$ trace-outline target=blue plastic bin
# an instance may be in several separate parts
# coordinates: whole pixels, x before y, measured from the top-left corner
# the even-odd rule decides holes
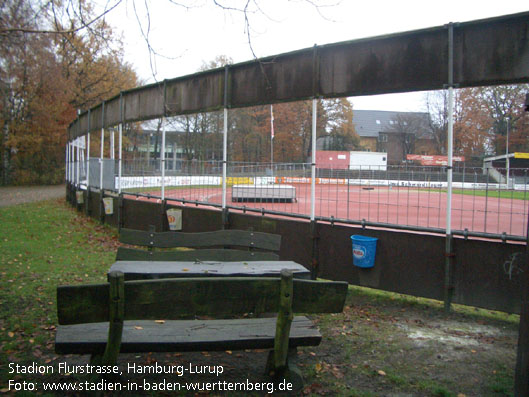
[[[377,238],[364,236],[360,235],[351,235],[352,244],[353,260],[353,264],[358,267],[365,268],[370,268],[374,266],[376,252]]]

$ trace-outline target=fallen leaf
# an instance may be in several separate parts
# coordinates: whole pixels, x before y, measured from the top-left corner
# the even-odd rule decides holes
[[[380,370],[376,372],[381,376],[385,376],[387,375],[383,370]]]
[[[11,339],[12,338],[14,337],[14,333],[10,331],[9,333],[8,331],[8,335]]]
[[[315,366],[316,373],[317,371],[318,373],[322,371],[322,365],[321,363],[317,363]]]
[[[165,322],[165,320],[155,320],[155,323],[162,324],[166,323]]]
[[[339,368],[335,365],[331,368],[331,373],[338,379],[340,379],[344,377],[344,375]]]
[[[140,326],[138,326],[133,327],[137,330],[141,330],[144,328]]]
[[[232,351],[228,350],[226,350],[226,353],[230,355],[232,354]]]
[[[186,272],[190,270],[188,268],[184,268],[183,267],[182,271]]]

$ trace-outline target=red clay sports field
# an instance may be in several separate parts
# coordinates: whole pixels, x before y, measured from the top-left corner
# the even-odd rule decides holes
[[[446,229],[446,193],[438,190],[403,187],[373,186],[349,186],[341,184],[332,185],[328,184],[323,185],[317,184],[315,194],[316,198],[315,213],[316,217],[334,218],[354,220],[363,220],[380,223]],[[455,193],[452,200],[452,230],[467,230],[474,232],[523,236],[527,233],[528,200],[514,198],[514,194],[510,197],[504,198]],[[292,214],[310,215],[310,183],[288,183],[296,189],[296,200],[292,202],[231,202],[231,187],[227,187],[227,204],[232,207],[256,208]],[[222,187],[190,187],[165,188],[165,197],[207,203],[222,204]],[[160,197],[160,190],[154,190],[149,193]]]

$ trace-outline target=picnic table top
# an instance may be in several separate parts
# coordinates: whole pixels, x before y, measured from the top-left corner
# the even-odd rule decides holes
[[[116,261],[110,268],[109,273],[113,271],[119,271],[123,272],[126,280],[134,280],[162,278],[202,277],[206,276],[219,277],[265,277],[278,276],[282,269],[288,269],[292,271],[295,278],[306,279],[310,279],[310,271],[303,266],[293,261],[241,261],[233,262],[211,261]]]

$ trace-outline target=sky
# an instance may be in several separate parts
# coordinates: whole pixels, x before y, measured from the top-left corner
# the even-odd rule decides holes
[[[163,0],[147,1],[150,19],[146,17],[145,2],[140,0],[126,0],[106,18],[116,30],[122,32],[125,48],[125,60],[131,64],[145,84],[195,73],[205,64],[222,55],[229,57],[235,63],[310,47],[315,44],[320,45],[444,25],[450,22],[461,22],[529,11],[528,1],[510,0],[448,0],[440,1],[392,0],[259,0],[259,11],[252,5],[253,12],[248,13],[250,29],[246,28],[244,13],[232,10],[226,10],[214,4],[213,0]],[[355,109],[403,111],[425,111],[425,92],[350,98]],[[240,8],[244,7],[246,0],[217,0],[218,3]],[[150,43],[156,52],[165,56],[151,57],[144,36],[147,31]],[[187,8],[174,3],[192,6]],[[320,7],[315,7],[312,3],[319,3]]]

